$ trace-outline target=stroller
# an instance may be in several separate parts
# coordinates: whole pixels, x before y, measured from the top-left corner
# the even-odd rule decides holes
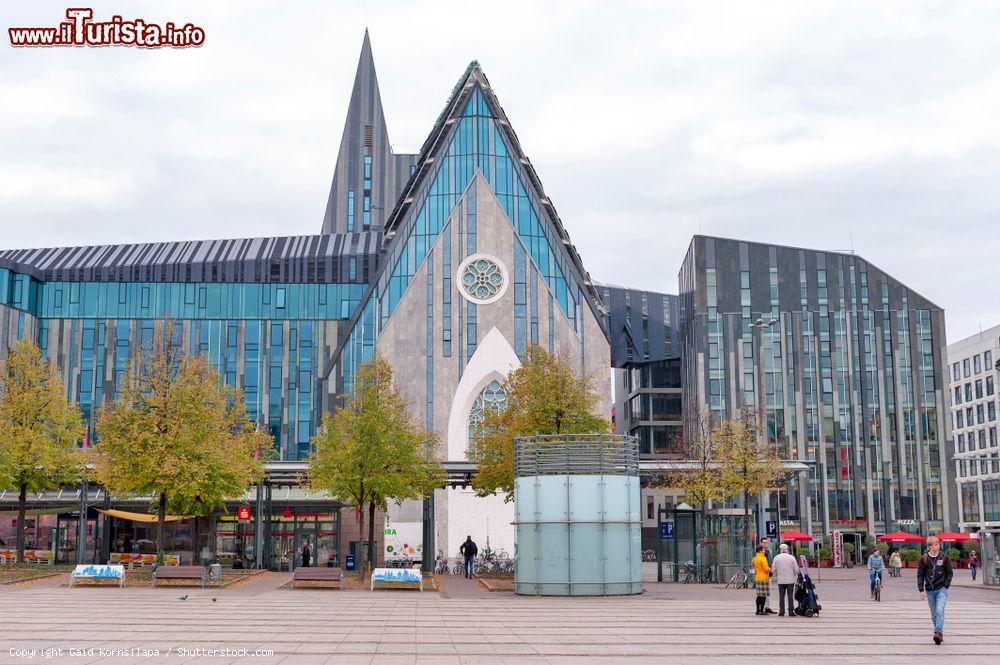
[[[794,596],[797,606],[795,610],[795,614],[800,616],[811,617],[818,616],[821,608],[817,601],[818,597],[815,590],[815,586],[808,572],[804,574],[800,572],[798,576],[794,592]]]

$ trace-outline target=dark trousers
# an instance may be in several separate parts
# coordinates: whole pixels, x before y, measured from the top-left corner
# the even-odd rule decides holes
[[[791,615],[794,613],[794,601],[793,596],[794,584],[778,584],[779,606],[779,615],[785,614],[785,600],[787,594],[788,610],[788,614]]]
[[[469,577],[473,576],[474,572],[474,557],[466,555],[464,563],[465,567],[465,576]]]

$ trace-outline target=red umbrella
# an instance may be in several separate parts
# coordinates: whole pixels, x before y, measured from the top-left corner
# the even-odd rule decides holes
[[[896,543],[903,542],[924,542],[926,539],[918,535],[900,531],[898,531],[877,536],[876,540],[882,542],[892,542]]]
[[[949,532],[943,532],[936,535],[941,542],[961,542],[970,540],[971,536],[967,533]]]
[[[812,536],[808,534],[792,531],[781,533],[780,541],[812,541]]]

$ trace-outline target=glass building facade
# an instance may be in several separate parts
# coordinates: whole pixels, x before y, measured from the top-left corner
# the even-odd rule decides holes
[[[79,404],[88,427],[82,446],[94,444],[93,416],[102,403],[116,398],[121,379],[137,350],[151,345],[154,335],[172,325],[174,345],[192,354],[205,354],[225,382],[243,389],[250,418],[273,434],[276,459],[305,459],[320,417],[336,396],[336,385],[328,385],[331,352],[338,347],[340,331],[359,306],[370,273],[377,267],[376,238],[368,234],[344,234],[340,236],[314,236],[30,250],[0,251],[0,349],[6,351],[18,338],[31,338],[60,369],[68,397]],[[139,264],[123,265],[123,258],[134,255]]]
[[[681,366],[678,338],[678,299],[676,295],[605,285],[596,285],[604,307],[604,323],[609,335],[614,380],[615,400],[614,423],[616,432],[637,437],[641,456],[647,458],[678,457],[681,453],[678,443],[682,428]]]
[[[957,505],[954,487],[948,480],[953,449],[944,374],[945,334],[943,310],[858,256],[698,236],[694,237],[679,274],[684,400],[721,418],[736,417],[748,409],[756,415],[768,440],[780,447],[789,458],[810,464],[809,476],[790,483],[781,495],[781,514],[809,531],[883,532],[901,529],[926,533],[951,525]]]

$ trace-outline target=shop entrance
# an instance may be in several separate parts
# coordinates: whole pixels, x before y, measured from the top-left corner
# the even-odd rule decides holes
[[[303,557],[304,547],[308,548],[310,567],[337,567],[341,566],[339,548],[339,511],[323,512],[298,511],[287,508],[280,513],[273,516],[270,525],[270,569],[278,571],[290,571],[297,567],[304,565]]]

